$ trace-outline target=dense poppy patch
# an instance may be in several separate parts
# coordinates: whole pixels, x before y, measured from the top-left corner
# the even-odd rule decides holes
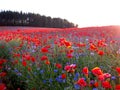
[[[40,29],[28,28],[30,29],[18,30],[5,30],[1,32],[0,33],[0,90],[56,90],[109,90],[120,90],[120,39],[116,38],[120,36],[118,35],[119,31],[112,29],[105,29],[103,30],[95,29],[86,30],[88,29],[68,28],[59,29],[55,28],[47,29]]]

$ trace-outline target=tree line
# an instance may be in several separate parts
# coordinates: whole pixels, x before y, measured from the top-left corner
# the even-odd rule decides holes
[[[26,26],[39,27],[43,27],[58,28],[69,28],[77,26],[75,25],[74,24],[74,23],[67,21],[69,20],[58,18],[52,18],[49,16],[42,15],[33,13],[24,13],[21,11],[22,12],[10,11],[1,11],[0,14],[0,26]]]

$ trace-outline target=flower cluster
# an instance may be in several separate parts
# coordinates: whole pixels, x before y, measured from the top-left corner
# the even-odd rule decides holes
[[[100,30],[94,29],[90,30],[74,28],[60,29],[55,28],[47,29],[43,29],[8,30],[5,30],[1,32],[0,33],[0,90],[54,90],[52,89],[59,90],[103,90],[101,89],[108,90],[120,90],[120,65],[119,61],[120,57],[120,46],[119,48],[120,43],[117,37],[117,41],[116,39],[117,35],[119,35],[115,33],[119,31],[107,30]]]

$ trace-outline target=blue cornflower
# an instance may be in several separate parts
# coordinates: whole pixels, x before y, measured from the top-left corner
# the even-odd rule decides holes
[[[88,54],[86,53],[79,53],[79,56],[86,56]]]
[[[43,80],[44,85],[47,81],[45,80]]]
[[[65,73],[67,71],[63,70],[62,69],[62,73]]]
[[[27,78],[30,78],[30,75],[28,75]]]
[[[59,71],[56,69],[54,69],[54,72],[57,73]]]
[[[103,69],[103,66],[100,66],[101,69]]]
[[[49,82],[52,83],[53,79],[51,78],[50,77]]]
[[[75,77],[79,77],[80,75],[81,74],[77,73],[76,72]]]
[[[114,76],[112,76],[111,79],[114,80],[117,78]]]
[[[57,82],[61,83],[65,83],[66,81],[66,79],[62,79],[61,75],[57,77],[56,80]]]
[[[77,81],[79,79],[75,77],[74,76],[74,81]]]
[[[92,80],[91,79],[90,84],[94,84],[95,82],[96,81]]]
[[[17,73],[18,76],[22,76],[22,73],[18,72],[20,73]]]
[[[79,56],[77,55],[75,56],[78,61],[79,57]]]
[[[63,79],[62,82],[65,83],[66,81],[66,79]]]
[[[81,87],[77,84],[74,84],[74,86],[75,90],[79,90],[80,88]]]
[[[58,76],[56,79],[57,82],[61,83],[62,82],[62,78],[61,80]]]
[[[79,77],[79,73],[76,73],[74,79],[76,81],[77,81]]]
[[[16,73],[19,73],[18,69],[14,69],[15,74]]]
[[[32,52],[33,53],[36,51],[33,49]]]
[[[94,88],[91,90],[98,90],[98,88]]]
[[[40,74],[43,74],[44,72],[44,70],[40,70]]]
[[[83,77],[84,80],[87,80],[85,79],[87,78]]]
[[[38,72],[34,72],[34,75],[38,74],[36,73]]]

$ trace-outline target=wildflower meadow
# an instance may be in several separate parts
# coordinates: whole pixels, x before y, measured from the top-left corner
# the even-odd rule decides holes
[[[98,29],[87,30],[87,29],[83,30],[76,28],[66,28],[62,29],[58,28],[44,29],[33,29],[29,28],[29,29],[22,30],[24,29],[10,30],[1,30],[0,35],[0,90],[120,90],[120,47],[119,30],[109,29],[104,30]]]

